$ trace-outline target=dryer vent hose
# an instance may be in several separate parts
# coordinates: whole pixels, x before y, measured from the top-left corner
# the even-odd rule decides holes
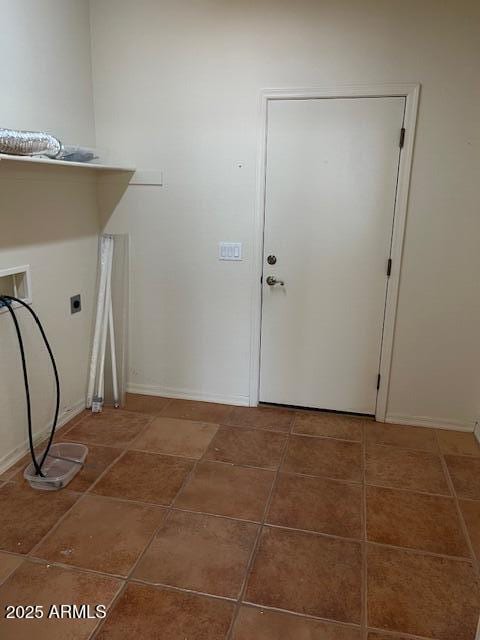
[[[44,132],[38,132],[17,130],[0,128],[0,153],[14,155],[26,156],[43,155],[52,158],[57,158],[63,150],[63,146],[60,140],[49,134]]]

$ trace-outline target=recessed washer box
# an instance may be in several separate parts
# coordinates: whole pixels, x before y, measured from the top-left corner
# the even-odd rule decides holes
[[[4,269],[0,269],[0,295],[4,294],[15,297],[28,304],[32,303],[30,265],[25,266],[15,267]],[[0,313],[8,311],[0,300]],[[12,307],[19,307],[19,303],[12,302]]]

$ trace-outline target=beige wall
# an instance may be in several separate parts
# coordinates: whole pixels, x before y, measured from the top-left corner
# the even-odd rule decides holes
[[[95,182],[80,172],[72,169],[44,169],[37,167],[12,168],[10,163],[0,162],[0,269],[30,264],[32,273],[33,303],[44,324],[58,362],[62,384],[62,415],[78,409],[84,400],[95,280],[98,225]],[[0,84],[3,88],[0,103],[0,126],[7,127],[49,130],[67,142],[94,144],[88,4],[83,0],[0,0],[3,29],[0,41]],[[23,451],[27,435],[23,385],[17,343],[9,314],[3,313],[0,318],[0,472]],[[50,423],[54,406],[54,389],[48,357],[26,311],[18,311],[18,316],[24,329],[29,361],[36,434],[42,432]],[[77,292],[82,294],[84,307],[81,314],[70,316],[69,297]]]
[[[390,416],[468,426],[478,410],[480,299],[479,135],[480,87],[478,80],[480,57],[480,5],[476,1],[456,0],[297,0],[221,0],[170,2],[158,0],[91,0],[96,127],[100,146],[119,148],[141,168],[165,170],[165,188],[131,186],[108,225],[111,230],[132,233],[132,321],[130,381],[132,388],[246,402],[249,390],[251,279],[259,89],[266,88],[303,87],[353,83],[420,82],[422,87],[388,412]],[[238,265],[215,260],[218,240],[243,241],[246,260]]]

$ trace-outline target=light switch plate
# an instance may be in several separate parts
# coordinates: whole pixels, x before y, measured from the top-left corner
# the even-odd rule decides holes
[[[219,245],[219,260],[234,261],[242,261],[242,243],[220,242]]]

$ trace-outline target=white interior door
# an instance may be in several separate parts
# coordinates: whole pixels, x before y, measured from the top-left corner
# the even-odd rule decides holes
[[[387,268],[390,252],[400,151],[399,141],[405,110],[405,98],[401,97],[363,98],[281,99],[268,101],[264,251],[260,384],[260,401],[264,402],[374,414],[388,279]],[[272,284],[272,277],[285,284]]]

